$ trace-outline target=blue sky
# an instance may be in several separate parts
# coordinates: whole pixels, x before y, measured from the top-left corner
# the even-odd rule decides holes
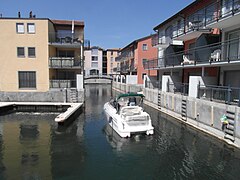
[[[28,17],[29,12],[32,11],[39,18],[61,19],[76,20],[84,20],[85,24],[85,38],[90,40],[92,46],[99,46],[105,48],[121,48],[128,44],[134,40],[154,33],[153,28],[154,27],[180,10],[195,0],[122,0],[118,1],[110,0],[39,0],[0,0],[0,13],[5,17],[17,17],[17,12],[21,11],[22,17]]]

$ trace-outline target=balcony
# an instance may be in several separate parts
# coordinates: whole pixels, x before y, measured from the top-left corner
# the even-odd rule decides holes
[[[49,33],[49,44],[55,47],[60,48],[81,48],[82,44],[83,46],[82,39],[82,33]]]
[[[216,12],[220,12],[218,13],[213,14],[212,18],[210,18],[214,21],[212,23],[208,25],[208,27],[217,28],[227,28],[235,25],[239,25],[240,23],[240,0],[231,0],[225,1],[227,0],[222,0]]]
[[[197,67],[210,66],[222,66],[232,64],[240,64],[240,53],[238,50],[240,47],[240,38],[236,38],[234,39],[228,40],[224,42],[220,42],[208,44],[190,49],[173,53],[165,53],[165,56],[161,58],[150,60],[144,62],[144,69],[149,70],[154,69],[175,68],[194,67],[199,66]]]
[[[143,62],[143,66],[145,70],[149,70],[158,69],[160,64],[159,61],[161,58],[157,59],[159,58],[153,58],[155,59],[151,59]]]
[[[62,68],[67,69],[65,68],[75,69],[73,68],[77,69],[81,68],[81,63],[80,59],[77,59],[73,57],[51,57],[49,60],[49,68],[53,68],[57,69],[60,68],[60,69]]]
[[[172,42],[172,39],[170,37],[164,36],[160,36],[159,38],[158,34],[155,34],[152,38],[152,46],[156,47],[160,47],[165,48]]]
[[[76,88],[76,80],[56,80],[52,79],[51,81],[50,79],[50,88]]]
[[[121,65],[120,72],[125,74],[129,72],[130,70],[129,65],[127,64],[125,65]]]
[[[115,67],[114,69],[113,67],[113,72],[120,72],[120,67]]]

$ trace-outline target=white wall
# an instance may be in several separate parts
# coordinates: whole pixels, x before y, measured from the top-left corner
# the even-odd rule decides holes
[[[137,75],[127,75],[126,78],[126,84],[137,84]]]
[[[77,89],[80,90],[78,89],[83,89],[83,85],[84,81],[83,79],[83,75],[77,74]]]
[[[86,50],[84,51],[85,61],[84,67],[85,69],[85,73],[86,75],[90,75],[90,71],[91,69],[95,69],[99,70],[99,73],[101,76],[102,72],[102,58],[103,60],[102,54],[103,54],[101,49],[98,50],[98,55],[97,53],[98,59],[98,67],[92,67],[92,53],[91,48],[90,50]]]
[[[175,84],[173,83],[181,82],[181,77],[179,76],[173,76],[167,75],[163,75],[162,78],[162,90],[163,92],[167,92],[167,86],[168,80],[170,84]]]
[[[189,79],[189,97],[192,97],[197,98],[198,94],[198,85],[200,84],[201,87],[206,87],[206,85],[217,85],[217,78],[215,77],[208,77],[204,76],[206,77],[196,76],[190,76]]]

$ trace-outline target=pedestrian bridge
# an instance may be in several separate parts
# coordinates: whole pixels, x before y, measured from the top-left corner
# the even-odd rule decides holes
[[[110,84],[112,82],[113,78],[112,76],[108,75],[86,75],[84,78],[85,85],[86,84]]]

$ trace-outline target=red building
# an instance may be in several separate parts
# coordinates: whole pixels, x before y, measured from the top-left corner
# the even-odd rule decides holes
[[[121,49],[120,54],[116,59],[116,61],[120,62],[120,74],[123,75],[137,75],[137,83],[139,84],[143,84],[144,75],[146,75],[157,78],[157,71],[148,69],[149,70],[145,70],[143,66],[144,62],[146,62],[153,59],[156,59],[158,50],[157,49],[157,48],[152,46],[152,35],[135,40],[123,48]]]

